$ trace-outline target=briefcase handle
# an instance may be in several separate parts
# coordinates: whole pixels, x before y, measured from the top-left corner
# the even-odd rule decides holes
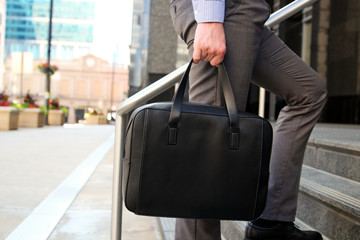
[[[222,63],[217,66],[218,72],[218,78],[221,84],[223,93],[225,99],[226,107],[229,119],[230,137],[230,149],[238,149],[239,141],[239,124],[237,114],[238,113],[234,96],[232,89],[225,66]],[[193,60],[192,59],[189,63],[187,68],[181,79],[180,84],[174,98],[169,120],[169,134],[176,137],[177,125],[180,119],[182,104],[186,87],[189,77],[189,75]]]

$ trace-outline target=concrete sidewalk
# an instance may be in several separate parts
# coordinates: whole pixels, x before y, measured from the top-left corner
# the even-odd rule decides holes
[[[114,126],[92,126],[68,125],[68,127],[47,127],[35,129],[20,129],[16,131],[0,132],[0,234],[0,239],[10,239],[9,235],[19,230],[26,220],[34,215],[35,211],[47,201],[48,207],[50,197],[65,181],[70,181],[69,188],[76,187],[76,178],[72,186],[70,177],[81,166],[94,151],[101,147],[104,142],[109,142],[109,139],[114,132]],[[46,237],[42,236],[42,239],[61,240],[83,239],[110,240],[112,194],[113,154],[113,147],[111,142],[110,151],[107,149],[90,178],[85,180],[85,185],[81,188],[76,196],[57,223],[55,228],[47,229],[49,233]],[[137,216],[124,210],[123,219],[123,240],[138,240],[143,239],[156,240],[161,238],[158,231],[155,218]],[[42,221],[31,221],[25,229],[33,229]],[[40,215],[48,215],[50,220],[54,214],[52,209],[46,212],[43,207]],[[61,203],[66,201],[61,199],[67,197],[67,192],[56,199]],[[31,239],[31,233],[24,233],[25,238],[21,237],[21,240]],[[63,187],[60,192],[69,190]],[[42,228],[49,228],[45,223]],[[95,154],[93,158],[100,156]],[[88,171],[87,167],[83,168]]]

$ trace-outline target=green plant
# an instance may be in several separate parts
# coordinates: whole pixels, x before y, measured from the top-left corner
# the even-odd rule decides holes
[[[49,99],[49,109],[52,110],[60,110],[65,114],[63,115],[67,115],[68,113],[68,109],[66,107],[62,106],[59,105],[59,99],[57,98],[51,98],[53,99]]]
[[[58,70],[58,67],[55,65],[50,65],[50,67],[48,63],[39,63],[36,68],[36,69],[45,74],[49,72],[51,76],[52,75]]]
[[[90,116],[96,116],[105,117],[105,116],[101,110],[100,109],[96,109],[92,108],[89,107],[87,111],[88,112],[84,114],[85,119],[86,118]]]

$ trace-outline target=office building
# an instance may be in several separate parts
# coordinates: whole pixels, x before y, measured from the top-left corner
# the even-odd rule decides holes
[[[52,36],[51,59],[70,60],[90,53],[93,42],[94,16],[95,0],[53,0]],[[5,58],[11,56],[12,52],[32,52],[35,59],[47,59],[49,19],[50,9],[50,0],[6,0],[6,6],[7,8],[6,13]]]

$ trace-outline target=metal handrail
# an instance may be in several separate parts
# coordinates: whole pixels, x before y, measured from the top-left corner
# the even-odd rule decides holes
[[[113,182],[112,222],[111,223],[111,240],[121,240],[122,218],[122,195],[121,191],[122,187],[122,173],[121,156],[123,152],[123,143],[126,126],[126,118],[127,114],[159,94],[167,90],[176,84],[179,80],[181,76],[185,71],[187,64],[186,64],[162,78],[139,92],[121,103],[117,107],[115,147],[114,159]],[[307,7],[318,1],[316,0],[296,0],[272,14],[264,25],[269,27],[273,27]],[[264,109],[263,104],[265,103],[261,99],[259,109]],[[260,98],[264,100],[264,91],[260,91]],[[260,112],[259,115],[264,114]]]

